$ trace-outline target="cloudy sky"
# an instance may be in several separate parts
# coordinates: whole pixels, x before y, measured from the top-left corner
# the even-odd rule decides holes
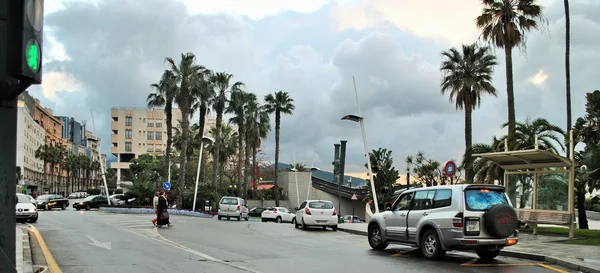
[[[54,0],[45,2],[44,76],[42,85],[31,88],[30,92],[59,115],[70,115],[79,120],[90,120],[90,110],[94,111],[98,135],[103,139],[102,150],[110,153],[110,108],[117,106],[144,107],[150,84],[156,82],[165,68],[164,57],[179,58],[180,53],[193,52],[200,63],[216,71],[228,71],[260,97],[278,90],[286,90],[296,101],[295,115],[282,117],[281,156],[283,162],[292,162],[294,151],[296,160],[309,165],[316,146],[315,166],[330,170],[334,144],[348,139],[347,172],[364,172],[364,155],[359,124],[339,120],[342,116],[358,112],[351,77],[356,78],[362,114],[365,118],[369,148],[385,148],[393,150],[396,166],[404,171],[404,158],[420,151],[439,161],[461,158],[464,148],[464,116],[440,92],[440,53],[449,48],[476,41],[478,34],[473,22],[483,8],[474,0],[303,0]],[[543,117],[562,127],[566,126],[564,84],[564,12],[561,0],[540,0],[549,23],[545,30],[529,35],[526,52],[513,54],[517,119]],[[571,61],[573,117],[581,116],[584,111],[584,93],[600,88],[597,66],[600,61],[600,36],[591,34],[600,33],[600,2],[593,0],[571,1]],[[481,107],[473,113],[473,142],[489,142],[492,136],[505,133],[499,127],[507,118],[503,51],[497,51],[500,64],[496,69],[494,83],[498,90],[498,98],[484,97]],[[264,149],[272,160],[274,152],[273,131]]]

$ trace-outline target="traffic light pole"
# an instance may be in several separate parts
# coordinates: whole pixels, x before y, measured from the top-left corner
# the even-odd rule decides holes
[[[5,101],[1,101],[0,110],[0,124],[2,124],[2,130],[0,130],[0,253],[0,268],[3,268],[2,272],[16,272],[16,221],[15,217],[16,189],[17,184],[16,177],[16,153],[17,111],[16,99],[9,102]],[[2,87],[0,87],[0,92],[3,92]]]

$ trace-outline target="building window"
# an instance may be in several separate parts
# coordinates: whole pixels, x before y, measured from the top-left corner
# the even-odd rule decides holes
[[[147,139],[150,140],[154,140],[154,132],[149,131],[148,133],[147,131]]]
[[[155,139],[158,140],[162,140],[162,132],[155,132]]]
[[[125,126],[132,126],[132,117],[130,116],[126,116],[125,119]]]
[[[131,152],[132,150],[132,143],[130,142],[125,142],[125,151],[127,152]]]
[[[154,152],[154,146],[152,145],[148,145],[147,148],[147,152]]]
[[[156,122],[156,127],[161,128],[162,127],[162,123],[160,122]]]
[[[128,139],[132,139],[132,130],[130,129],[126,129],[125,132],[125,138]]]
[[[154,123],[150,122],[148,124],[147,122],[147,127],[154,127]]]

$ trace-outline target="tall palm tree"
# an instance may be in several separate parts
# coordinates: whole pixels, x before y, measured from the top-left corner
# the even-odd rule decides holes
[[[65,161],[65,165],[64,167],[67,172],[69,180],[69,185],[67,185],[68,191],[67,189],[67,193],[72,192],[74,192],[74,173],[78,168],[79,162],[78,157],[74,154],[69,154],[66,159]]]
[[[177,208],[181,209],[183,202],[183,189],[185,188],[187,163],[187,152],[189,137],[189,113],[191,109],[191,103],[190,99],[192,96],[191,92],[192,86],[196,79],[199,72],[205,69],[204,67],[200,66],[195,63],[196,59],[194,54],[190,53],[181,54],[181,60],[178,65],[172,58],[167,57],[166,60],[174,76],[179,89],[175,98],[176,101],[182,113],[182,139],[183,137],[182,147],[180,155],[180,173],[177,184],[177,194],[176,198]]]
[[[269,94],[265,96],[265,111],[270,114],[275,114],[275,165],[274,176],[275,196],[276,206],[279,206],[279,195],[278,174],[279,152],[280,132],[281,114],[286,114],[291,115],[295,109],[294,100],[290,97],[288,93],[283,91],[278,91],[273,94]]]
[[[451,103],[455,103],[456,109],[465,110],[465,151],[470,151],[472,144],[472,111],[479,107],[481,102],[481,96],[485,94],[496,96],[496,90],[492,83],[493,67],[497,64],[496,57],[489,53],[489,47],[478,47],[476,43],[469,45],[462,45],[462,54],[455,47],[442,53],[444,59],[441,64],[440,69],[442,73],[441,92],[443,96],[449,90],[449,98]],[[465,169],[466,175],[468,177],[468,169]]]
[[[44,189],[45,183],[49,182],[48,181],[48,175],[50,171],[48,169],[51,159],[51,153],[52,147],[46,144],[39,146],[38,148],[35,152],[35,157],[43,161],[44,169],[44,176],[45,176],[44,180],[41,184],[41,193],[44,193]]]
[[[565,20],[566,25],[565,26],[566,30],[565,35],[565,66],[566,88],[566,92],[567,114],[567,128],[566,132],[568,133],[572,128],[571,103],[570,77],[570,19],[569,2],[568,0],[564,0]],[[566,154],[568,158],[570,155],[570,151],[568,148]]]
[[[99,161],[95,160],[91,163],[91,170],[94,174],[95,178],[97,178],[98,172],[101,171],[101,165]],[[92,187],[95,188],[97,187],[97,179],[94,179],[93,181]]]
[[[198,132],[201,132],[195,136],[199,139],[195,142],[199,145],[202,145],[201,139],[203,138],[205,129],[206,117],[210,112],[211,107],[215,97],[215,91],[210,79],[214,73],[210,70],[206,69],[200,72],[194,84],[193,92],[194,98],[194,103],[192,106],[192,112],[199,111]],[[199,162],[200,166],[200,177],[204,182],[204,173],[205,165],[204,156],[200,154],[201,161]],[[204,149],[202,153],[205,153]],[[198,145],[198,150],[200,148]]]
[[[256,191],[257,189],[257,179],[256,175],[258,167],[257,164],[257,160],[258,148],[261,147],[262,140],[266,139],[271,129],[269,112],[265,111],[265,107],[260,105],[257,101],[253,101],[255,102],[251,102],[247,105],[248,117],[249,118],[247,124],[246,124],[248,128],[246,133],[248,137],[247,143],[251,143],[252,152],[252,156],[251,179],[254,185],[253,190]]]
[[[541,6],[536,4],[534,0],[482,0],[484,7],[482,15],[478,16],[476,20],[476,25],[481,31],[481,37],[495,46],[504,49],[506,70],[507,94],[509,132],[510,135],[514,129],[516,120],[515,113],[513,82],[512,48],[519,47],[525,48],[526,44],[525,34],[528,32],[539,29],[541,23],[547,23],[547,21],[543,16]]]
[[[465,152],[461,166],[461,168],[466,169],[466,179],[467,183],[473,183],[494,184],[495,180],[501,181],[502,185],[504,182],[504,170],[499,165],[484,158],[472,158],[471,155],[476,154],[499,152],[504,151],[504,143],[503,138],[499,139],[494,136],[491,143],[479,143],[473,144],[469,150]]]
[[[217,126],[223,123],[223,115],[226,109],[227,99],[227,93],[231,93],[241,89],[245,85],[241,82],[230,83],[234,75],[223,72],[218,72],[211,76],[210,80],[217,93],[213,103],[213,107],[216,113],[216,122]],[[214,136],[213,168],[213,187],[216,188],[219,174],[222,169],[219,167],[220,151],[222,143],[221,140],[221,131],[216,129]]]
[[[256,96],[253,94],[245,92],[241,90],[237,90],[231,93],[231,99],[225,113],[235,114],[230,118],[229,123],[237,124],[238,130],[237,138],[238,154],[236,173],[238,177],[238,188],[242,191],[245,180],[242,166],[245,164],[246,160],[244,158],[248,156],[245,155],[244,142],[246,135],[246,127],[245,123],[247,118],[247,105],[253,97],[256,101]],[[245,146],[248,146],[247,142]]]
[[[173,130],[172,121],[172,112],[174,99],[178,90],[175,80],[177,80],[171,70],[165,70],[163,73],[159,82],[149,85],[156,91],[148,95],[147,100],[147,104],[149,108],[164,107],[164,111],[166,116],[167,141],[167,145],[165,153],[166,162],[169,167],[169,183],[170,181],[171,151]]]
[[[219,172],[224,173],[224,169],[228,162],[236,153],[238,149],[237,142],[237,132],[234,131],[233,128],[222,123],[221,126],[211,128],[209,133],[212,137],[216,138],[217,132],[221,135],[221,140],[222,142],[220,146],[221,150],[219,156]],[[216,151],[217,142],[212,142],[207,147],[210,152],[214,154]],[[223,187],[223,174],[219,178],[219,185]]]
[[[544,118],[539,118],[532,120],[528,118],[523,122],[517,122],[515,125],[515,129],[512,135],[507,138],[511,145],[511,149],[517,150],[532,149],[535,147],[535,140],[537,135],[539,149],[546,150],[559,155],[559,148],[563,151],[565,151],[565,147],[561,138],[566,134],[564,132],[559,126],[552,124]],[[509,123],[503,124],[503,128],[509,126]]]

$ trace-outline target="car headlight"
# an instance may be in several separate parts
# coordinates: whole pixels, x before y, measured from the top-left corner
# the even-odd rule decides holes
[[[81,202],[80,201],[79,205],[83,205],[85,203]]]

